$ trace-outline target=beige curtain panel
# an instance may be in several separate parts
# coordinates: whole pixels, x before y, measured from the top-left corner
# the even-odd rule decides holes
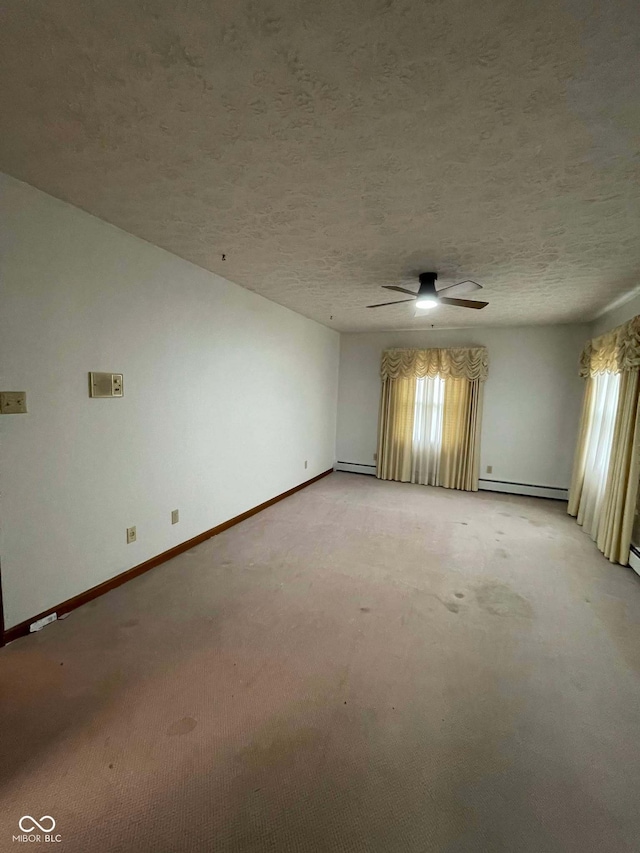
[[[383,479],[434,485],[477,492],[479,472],[480,431],[484,382],[488,373],[488,355],[485,347],[469,348],[414,350],[390,350],[383,353],[381,369],[382,385],[377,462],[377,477]]]
[[[606,334],[588,342],[585,346],[580,359],[580,374],[586,381],[579,436],[576,451],[568,510],[586,530],[606,557],[612,562],[627,565],[637,509],[640,474],[640,316]]]

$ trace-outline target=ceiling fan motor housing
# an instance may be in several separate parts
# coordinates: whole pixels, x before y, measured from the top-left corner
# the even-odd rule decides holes
[[[437,294],[435,284],[437,278],[437,274],[432,272],[428,272],[419,274],[419,279],[420,285],[418,295],[421,296],[431,296],[435,297]]]

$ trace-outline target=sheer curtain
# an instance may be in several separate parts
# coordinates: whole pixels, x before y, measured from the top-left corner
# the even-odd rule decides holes
[[[486,348],[467,348],[420,350],[390,350],[383,353],[381,374],[382,386],[379,426],[377,477],[386,479],[474,491],[478,489],[480,432],[483,386],[489,369]]]
[[[584,472],[577,520],[593,538],[597,539],[598,527],[600,522],[608,470],[611,457],[620,382],[620,374],[604,373],[588,380],[594,384],[589,395],[589,405],[587,413],[587,429],[584,441]]]
[[[443,411],[445,391],[445,380],[438,376],[420,378],[415,381],[414,421],[412,439],[412,469],[411,482],[428,485],[438,485],[439,480],[443,433]]]

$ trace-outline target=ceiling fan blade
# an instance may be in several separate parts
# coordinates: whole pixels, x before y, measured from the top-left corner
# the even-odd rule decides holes
[[[466,280],[437,290],[437,293],[449,293],[450,295],[459,294],[471,293],[479,289],[482,289],[482,285],[472,280]]]
[[[383,306],[399,304],[412,301],[415,301],[415,296],[414,299],[404,300],[400,300],[392,302],[382,303],[366,306],[368,308],[385,307]]]
[[[412,296],[416,296],[416,292],[397,286],[392,286],[383,285],[382,288],[388,289],[407,294]]]
[[[481,309],[485,307],[489,304],[488,302],[459,299],[443,297],[438,297],[438,302],[443,304],[476,309]]]

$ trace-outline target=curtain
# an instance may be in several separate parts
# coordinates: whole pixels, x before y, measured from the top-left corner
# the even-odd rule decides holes
[[[586,379],[586,384],[578,442],[575,458],[568,510],[591,536],[605,556],[613,562],[627,564],[637,505],[640,473],[640,316],[606,334],[588,342],[582,353],[580,374]]]
[[[380,412],[377,464],[377,474],[378,478],[407,482],[411,480],[413,435],[416,383],[415,379],[402,377],[396,380],[387,381],[383,383]]]
[[[448,378],[446,382],[444,402],[442,459],[440,484],[448,488],[477,491],[478,487],[480,452],[480,427],[482,416],[482,399],[483,383],[478,379],[470,381],[465,379]]]
[[[489,369],[486,348],[468,348],[421,350],[390,350],[382,354],[382,389],[379,426],[377,477],[386,479],[474,491],[478,489],[480,433],[483,386]]]
[[[582,496],[586,471],[586,465],[589,442],[591,431],[591,423],[594,388],[594,380],[589,375],[586,379],[586,384],[583,399],[578,440],[574,458],[572,478],[569,492],[568,513],[574,517],[578,515],[578,510]]]
[[[382,379],[414,378],[415,379],[430,376],[450,377],[486,381],[488,374],[488,353],[486,347],[429,349],[424,350],[412,349],[390,349],[382,353],[381,373]]]
[[[438,485],[439,481],[443,434],[443,411],[445,392],[445,380],[440,377],[424,377],[414,381],[416,390],[411,453],[412,464],[411,482],[428,485]]]
[[[596,540],[602,513],[602,508],[613,443],[619,387],[620,374],[605,373],[589,379],[591,389],[588,393],[589,403],[587,414],[586,434],[584,440],[584,470],[581,480],[581,494],[576,514],[578,523]]]
[[[601,551],[613,562],[627,564],[629,555],[638,491],[638,483],[640,475],[639,454],[640,431],[639,374],[637,370],[620,374],[620,387],[611,458],[603,502],[602,518],[598,533],[597,544]]]

